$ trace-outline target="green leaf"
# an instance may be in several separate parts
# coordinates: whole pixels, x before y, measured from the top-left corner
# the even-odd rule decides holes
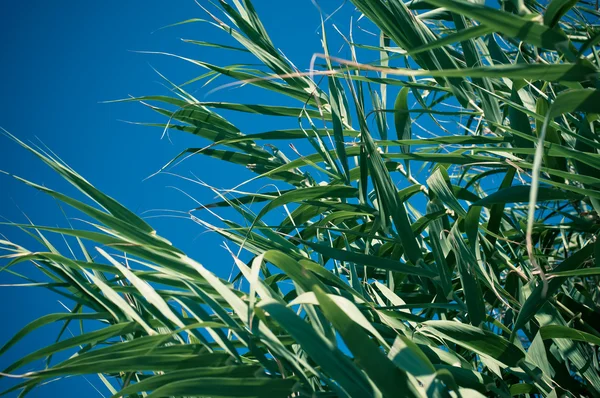
[[[431,4],[435,5],[474,19],[491,28],[495,31],[501,33],[510,37],[517,38],[541,48],[556,49],[563,45],[568,40],[565,35],[558,31],[553,30],[530,19],[522,17],[490,7],[458,0],[426,0]]]
[[[513,186],[499,190],[474,203],[473,206],[481,206],[490,207],[491,205],[500,204],[524,202],[529,202],[531,187],[524,185],[519,185],[517,186]],[[553,188],[541,187],[538,190],[538,201],[542,202],[547,201],[574,200],[580,200],[583,196],[574,193],[568,192]]]
[[[517,333],[538,311],[547,301],[549,296],[553,295],[560,287],[564,281],[566,277],[557,277],[550,280],[546,289],[542,284],[535,287],[527,299],[523,304],[513,327],[513,331],[511,336],[511,340],[515,338]],[[559,272],[571,271],[581,266],[595,251],[594,244],[588,244],[574,253],[555,268],[554,271]]]
[[[458,223],[453,228],[449,239],[457,261],[459,274],[467,306],[471,325],[478,326],[483,322],[486,316],[486,310],[482,292],[477,275],[476,267],[478,267],[476,258],[464,241],[457,229]]]
[[[450,341],[464,348],[485,356],[491,360],[505,367],[518,367],[525,357],[525,353],[516,346],[505,339],[491,332],[472,326],[450,321],[425,321],[420,331],[439,337],[445,340]]]
[[[400,262],[384,258],[358,253],[351,251],[337,249],[321,244],[305,241],[304,244],[312,248],[312,249],[328,258],[332,258],[338,260],[352,262],[358,265],[362,265],[379,268],[411,275],[415,275],[432,278],[435,274],[425,269],[415,266],[407,265]]]
[[[396,367],[380,350],[377,344],[373,342],[360,326],[351,320],[342,309],[335,304],[319,287],[315,287],[314,292],[319,302],[321,308],[326,318],[331,321],[333,325],[338,331],[354,357],[355,362],[360,366],[381,391],[385,396],[395,396],[400,390],[408,397],[415,397],[419,395],[410,382],[405,372]]]
[[[409,112],[408,99],[408,95],[410,90],[408,87],[404,87],[399,91],[394,104],[394,123],[398,140],[410,140],[412,137],[411,120]],[[406,145],[402,145],[401,148],[403,152],[408,152],[410,147]]]
[[[600,337],[595,335],[577,330],[569,327],[558,325],[548,325],[540,328],[539,332],[543,340],[558,339],[562,338],[571,340],[576,341],[584,342],[600,346]]]
[[[548,5],[544,14],[544,24],[551,28],[555,26],[564,14],[565,14],[573,7],[578,3],[577,0],[552,0]]]

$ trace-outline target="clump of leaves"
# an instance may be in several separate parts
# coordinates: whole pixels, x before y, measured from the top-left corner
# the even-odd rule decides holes
[[[161,128],[195,134],[201,143],[176,157],[203,155],[250,168],[261,181],[271,180],[280,189],[266,193],[214,189],[222,200],[191,212],[194,220],[242,248],[248,261],[233,256],[240,273],[229,282],[221,279],[157,235],[149,224],[94,187],[59,160],[19,142],[99,205],[95,207],[29,181],[21,181],[88,215],[95,230],[16,225],[39,235],[45,251],[31,251],[10,241],[1,241],[8,269],[31,261],[49,276],[48,288],[73,302],[72,311],[36,319],[0,348],[0,356],[32,331],[54,322],[100,322],[102,327],[86,331],[29,354],[2,371],[10,375],[37,359],[48,358],[48,368],[26,373],[18,387],[23,395],[50,378],[99,373],[115,396],[204,396],[219,397],[264,396],[600,396],[598,275],[599,150],[598,10],[588,1],[551,0],[548,4],[529,0],[505,1],[495,8],[476,1],[352,0],[366,27],[380,36],[376,43],[347,40],[351,59],[330,56],[324,23],[322,49],[310,71],[301,72],[275,47],[249,0],[220,1],[222,16],[207,10],[209,21],[237,41],[262,64],[221,66],[185,58],[207,72],[195,80],[228,79],[298,101],[296,106],[199,101],[182,86],[173,86],[174,95],[134,98],[167,118]],[[249,134],[219,114],[222,110],[298,118],[297,127]],[[75,237],[85,256],[81,260],[58,252],[50,243],[50,233]],[[221,218],[216,226],[205,217],[225,206],[239,213],[240,221]],[[263,220],[280,207],[288,214],[276,226]],[[75,355],[57,364],[49,360],[55,353],[75,349]],[[193,41],[235,52],[231,46]],[[96,246],[97,259],[87,250],[90,244]],[[282,150],[281,142],[297,151]],[[184,23],[208,22],[197,18]]]

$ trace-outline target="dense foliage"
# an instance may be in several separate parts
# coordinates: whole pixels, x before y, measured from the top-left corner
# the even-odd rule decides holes
[[[45,250],[29,249],[2,239],[7,273],[23,262],[32,262],[49,277],[46,286],[72,303],[72,311],[37,318],[0,349],[0,356],[32,331],[52,323],[95,325],[20,359],[2,372],[13,377],[26,365],[47,357],[47,367],[20,375],[22,394],[51,379],[80,374],[99,374],[115,397],[380,396],[600,396],[600,328],[598,218],[600,191],[598,43],[598,12],[595,2],[512,0],[491,8],[482,1],[420,0],[352,0],[366,29],[376,33],[374,43],[359,43],[345,36],[351,59],[330,56],[325,27],[322,32],[323,47],[309,72],[298,71],[273,44],[249,0],[233,0],[206,11],[208,20],[188,20],[183,23],[210,23],[233,37],[243,48],[220,46],[234,57],[239,50],[253,54],[260,64],[221,66],[183,57],[204,71],[198,80],[227,79],[295,100],[296,106],[199,101],[182,86],[173,86],[174,95],[134,98],[165,116],[164,129],[197,135],[200,144],[175,158],[203,155],[245,166],[278,189],[248,192],[242,186],[226,191],[214,190],[221,200],[188,213],[193,220],[244,249],[234,257],[239,274],[226,282],[159,236],[148,223],[98,190],[58,159],[13,138],[83,192],[94,206],[29,181],[21,181],[86,214],[92,230],[16,224],[36,236]],[[297,127],[249,134],[223,116],[223,111],[298,118]],[[56,250],[51,235],[66,235],[84,251],[82,259]],[[74,354],[60,363],[49,359],[62,350]],[[234,209],[239,217],[223,218],[222,208]],[[209,214],[218,216],[218,223],[207,222]]]

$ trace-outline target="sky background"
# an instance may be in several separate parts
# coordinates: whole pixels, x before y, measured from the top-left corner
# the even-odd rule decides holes
[[[100,102],[134,96],[168,93],[155,68],[178,85],[205,72],[182,61],[163,56],[137,53],[133,50],[166,51],[225,65],[239,62],[231,52],[183,43],[181,38],[232,43],[224,33],[205,24],[194,24],[159,30],[163,26],[195,17],[204,18],[204,12],[191,0],[110,0],[10,1],[0,1],[0,88],[0,126],[24,141],[45,145],[94,185],[138,214],[148,216],[167,213],[156,208],[185,211],[197,206],[194,201],[173,187],[180,188],[202,203],[214,202],[214,195],[207,190],[174,176],[162,175],[143,181],[187,146],[204,146],[206,141],[180,133],[161,140],[162,130],[122,122],[159,122],[164,120],[138,103],[105,104]],[[276,45],[301,69],[307,69],[312,54],[320,49],[319,12],[311,0],[295,0],[293,13],[281,8],[282,2],[255,0],[254,4]],[[23,281],[2,272],[0,276],[0,344],[5,342],[27,323],[45,314],[65,311],[57,296],[42,289],[5,286]],[[176,218],[147,218],[159,233],[219,275],[227,278],[233,261],[220,246],[223,240],[190,221]],[[0,174],[0,217],[15,222],[27,222],[26,214],[35,224],[67,227],[68,221],[54,201],[6,175]],[[0,135],[0,169],[80,198],[77,192],[32,155],[6,137]],[[254,175],[239,167],[197,156],[173,171],[187,177],[192,173],[208,183],[221,188],[231,187]],[[89,397],[109,395],[96,376],[55,381],[35,390],[30,397]],[[1,369],[27,353],[53,342],[60,327],[56,324],[34,333],[0,357]],[[192,90],[200,100],[285,104],[285,99],[256,96],[252,89],[226,89],[205,97],[209,89],[196,85]],[[295,123],[239,115],[228,115],[246,134],[293,126]],[[0,226],[1,234],[30,248],[37,248],[27,236],[13,227]],[[336,23],[346,33],[350,15],[359,16],[347,5],[327,23]],[[323,0],[319,3],[325,13],[330,12],[342,4],[343,0]],[[20,266],[14,270],[38,277],[30,266]],[[15,382],[0,378],[0,391]],[[67,246],[55,240],[56,246],[64,250]],[[77,227],[80,221],[69,219]],[[34,369],[26,366],[22,372]]]

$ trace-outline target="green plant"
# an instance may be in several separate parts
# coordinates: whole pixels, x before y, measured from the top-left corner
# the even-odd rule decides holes
[[[297,107],[198,101],[182,87],[174,86],[175,97],[155,96],[137,98],[168,119],[161,128],[194,134],[206,140],[178,156],[204,155],[245,166],[282,189],[268,193],[214,190],[223,200],[190,213],[195,220],[251,253],[248,263],[234,256],[240,274],[226,282],[158,236],[149,224],[95,188],[60,161],[17,140],[95,202],[95,207],[29,181],[21,181],[88,215],[94,230],[15,225],[38,235],[46,251],[31,251],[10,241],[0,241],[9,270],[23,262],[34,262],[49,278],[48,288],[76,303],[70,313],[48,315],[33,321],[0,349],[0,355],[33,330],[54,322],[102,324],[28,355],[2,372],[10,375],[31,361],[75,349],[71,358],[23,375],[23,395],[50,378],[98,373],[115,396],[354,396],[600,396],[598,267],[599,155],[598,26],[598,11],[588,2],[552,0],[548,5],[529,0],[504,1],[499,9],[464,1],[351,0],[380,33],[379,46],[346,41],[354,56],[347,61],[330,56],[323,28],[323,52],[310,73],[301,73],[274,47],[249,0],[233,0],[233,5],[220,1],[222,16],[212,16],[215,28],[225,30],[264,66],[219,66],[185,58],[208,72],[202,78],[222,76],[297,100]],[[298,127],[249,135],[218,114],[219,109],[298,118]],[[57,252],[50,243],[50,233],[74,237],[86,256],[79,260]],[[237,210],[242,221],[221,219],[222,226],[208,223],[202,214],[225,206]],[[291,160],[273,144],[295,140],[315,152]],[[418,120],[435,127],[440,134],[420,139],[412,131]],[[265,215],[280,207],[289,214],[275,226],[266,224]],[[362,63],[357,57],[357,48],[375,53],[378,62]],[[400,88],[392,109],[388,107],[388,89]],[[92,260],[90,243],[101,256]]]

